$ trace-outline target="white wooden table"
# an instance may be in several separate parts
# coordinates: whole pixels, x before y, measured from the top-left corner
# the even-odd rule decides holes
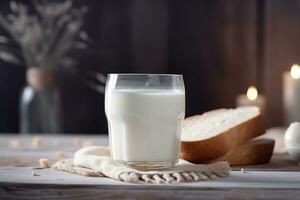
[[[168,198],[173,199],[251,199],[300,199],[300,168],[297,162],[291,161],[287,154],[273,156],[272,163],[258,166],[244,166],[246,173],[241,172],[239,167],[234,167],[229,178],[223,178],[195,183],[189,183],[170,185],[140,185],[124,183],[106,178],[94,177],[86,177],[59,171],[53,171],[49,169],[40,169],[38,163],[38,159],[45,157],[50,159],[51,163],[57,160],[54,152],[58,150],[63,150],[67,156],[72,156],[73,152],[79,148],[73,143],[81,137],[86,143],[98,145],[108,145],[108,138],[105,136],[99,136],[81,135],[77,136],[59,135],[41,135],[43,143],[39,149],[32,149],[31,144],[32,136],[20,135],[0,135],[0,199],[105,199],[164,199]],[[24,144],[18,149],[11,149],[9,144],[12,138],[17,138]],[[31,176],[32,171],[37,173],[41,176]],[[53,141],[60,141],[58,146],[53,145]]]

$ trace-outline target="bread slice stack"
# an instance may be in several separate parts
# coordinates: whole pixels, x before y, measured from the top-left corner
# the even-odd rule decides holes
[[[196,115],[185,119],[183,126],[183,131],[181,139],[181,148],[180,157],[194,163],[208,163],[218,161],[227,161],[232,165],[250,165],[268,162],[271,158],[274,146],[274,140],[269,139],[259,140],[250,140],[261,135],[265,132],[262,124],[260,111],[258,107],[240,107],[235,109],[221,109],[208,112],[201,115]]]

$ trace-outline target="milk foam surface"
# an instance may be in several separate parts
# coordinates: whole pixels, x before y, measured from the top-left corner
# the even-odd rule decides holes
[[[108,122],[109,130],[110,144],[112,151],[112,155],[113,159],[121,161],[158,161],[177,160],[179,153],[179,145],[185,111],[185,95],[184,91],[178,90],[168,90],[136,89],[121,89],[119,90],[112,90],[106,95],[105,110]]]

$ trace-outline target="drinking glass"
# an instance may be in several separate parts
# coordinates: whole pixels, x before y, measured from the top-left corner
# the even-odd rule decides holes
[[[105,111],[108,123],[109,131],[109,138],[112,158],[116,161],[127,166],[141,170],[160,169],[171,169],[179,159],[179,149],[182,124],[185,114],[185,92],[183,76],[175,74],[109,74],[107,79],[105,95]]]

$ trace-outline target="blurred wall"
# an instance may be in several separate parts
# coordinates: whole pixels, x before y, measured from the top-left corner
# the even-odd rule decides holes
[[[282,109],[282,75],[284,71],[290,70],[290,67],[295,63],[300,63],[300,53],[299,49],[300,45],[300,1],[294,0],[278,0],[274,1],[266,1],[265,21],[264,50],[264,84],[266,96],[268,100],[267,115],[270,118],[269,125],[275,125],[282,124],[284,117],[284,113]]]
[[[249,85],[255,85],[268,97],[268,125],[281,125],[282,118],[275,115],[281,115],[280,89],[281,85],[280,78],[282,70],[299,60],[297,47],[299,15],[300,8],[298,0],[256,1],[222,0],[203,1],[191,0],[95,0],[83,1],[75,0],[74,3],[78,5],[85,3],[90,7],[85,26],[93,41],[88,51],[80,57],[80,67],[84,70],[91,69],[105,74],[121,72],[166,73],[179,73],[184,75],[186,90],[187,115],[198,114],[211,109],[235,106],[235,98],[237,94],[244,93]],[[96,92],[82,84],[76,77],[66,74],[59,77],[59,83],[63,96],[65,127],[64,132],[107,133],[107,127],[104,112],[104,95]],[[0,132],[18,132],[18,101],[21,90],[25,83],[24,75],[25,71],[25,66],[15,66],[0,61]],[[0,11],[7,12],[9,0],[2,0],[0,4]],[[31,1],[21,1],[30,5]],[[0,29],[0,35],[6,33]]]

